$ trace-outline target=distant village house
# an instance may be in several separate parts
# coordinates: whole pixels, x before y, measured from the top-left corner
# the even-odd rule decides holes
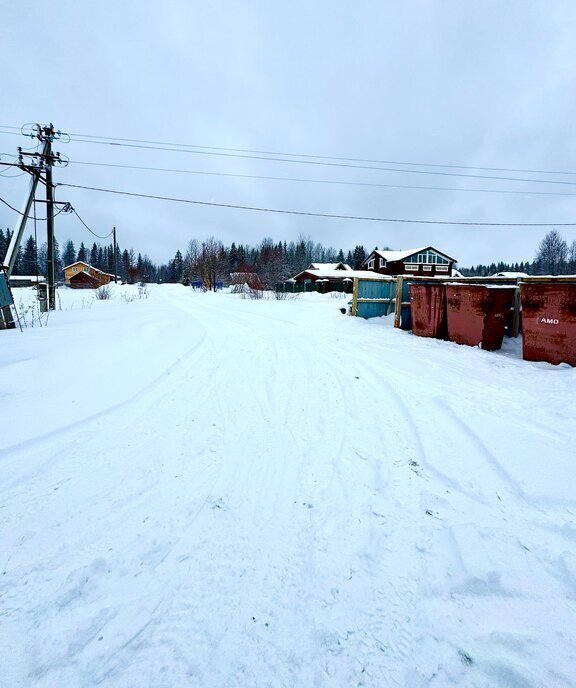
[[[340,262],[338,263],[311,263],[307,269],[299,273],[292,278],[292,281],[300,285],[307,283],[315,284],[323,281],[324,291],[332,291],[336,286],[345,291],[352,291],[352,285],[354,277],[365,278],[380,278],[372,272],[364,270],[354,270],[346,263]]]
[[[95,289],[107,284],[114,278],[114,275],[102,271],[82,261],[78,261],[64,268],[65,284],[73,288]]]
[[[399,275],[438,276],[448,277],[452,275],[452,271],[457,260],[432,247],[428,247],[398,251],[384,250],[375,250],[365,259],[363,266],[369,271],[373,271],[383,275],[395,276]]]

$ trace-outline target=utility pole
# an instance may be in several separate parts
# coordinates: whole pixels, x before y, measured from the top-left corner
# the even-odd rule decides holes
[[[0,329],[10,329],[15,328],[15,324],[11,309],[13,302],[9,286],[9,281],[17,259],[18,251],[35,196],[37,186],[40,178],[40,173],[33,169],[28,171],[32,174],[28,196],[22,208],[17,226],[14,231],[4,259],[4,264],[0,266],[3,272],[4,279],[2,281],[5,285],[4,296],[0,300]]]
[[[49,127],[45,127],[44,131],[46,146],[46,154],[44,162],[46,170],[46,197],[47,219],[47,261],[48,295],[48,310],[55,310],[55,282],[54,249],[54,204],[52,174],[52,148],[51,144],[54,136],[54,130],[51,122]]]
[[[17,229],[13,233],[9,246],[0,268],[1,275],[0,284],[0,329],[16,327],[11,312],[13,301],[9,287],[9,280],[15,264],[32,203],[46,203],[47,211],[47,229],[48,309],[55,310],[54,229],[54,205],[63,205],[61,212],[68,212],[72,209],[69,203],[54,201],[54,186],[52,178],[53,163],[67,164],[67,160],[62,160],[59,153],[52,154],[52,142],[68,135],[60,131],[55,131],[51,122],[49,126],[34,125],[32,132],[25,135],[44,143],[42,152],[26,152],[20,147],[18,148],[19,158],[18,167],[32,175],[29,194],[20,214],[20,218]],[[41,201],[35,198],[38,181],[46,185],[46,201]],[[37,160],[29,164],[24,164],[24,156]],[[42,179],[42,172],[46,174]]]
[[[114,280],[116,284],[117,282],[117,252],[116,233],[116,229],[117,228],[113,227],[113,234],[114,256]]]
[[[40,180],[46,185],[47,233],[47,274],[48,306],[49,310],[55,310],[55,276],[54,253],[54,204],[54,187],[52,175],[52,170],[54,163],[68,163],[60,158],[60,153],[52,153],[52,142],[56,139],[60,139],[63,134],[59,131],[55,131],[52,123],[47,126],[35,125],[35,134],[31,133],[30,136],[37,139],[44,144],[42,153],[28,153],[19,148],[20,167],[34,175],[39,175],[44,170],[45,178]],[[24,165],[23,156],[39,159],[37,163],[31,167]]]

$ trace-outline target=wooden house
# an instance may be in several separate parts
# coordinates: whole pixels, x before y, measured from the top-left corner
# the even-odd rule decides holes
[[[422,248],[398,251],[384,250],[375,250],[367,257],[362,266],[369,271],[391,276],[401,275],[436,276],[450,277],[457,260],[433,247],[429,246]]]
[[[337,263],[311,263],[307,269],[294,276],[290,281],[300,285],[308,283],[314,284],[323,282],[321,291],[331,291],[335,288],[348,292],[352,292],[353,280],[355,277],[366,278],[379,278],[374,273],[364,270],[354,270],[347,264],[341,262]]]
[[[297,284],[302,284],[306,282],[310,282],[314,283],[319,280],[328,279],[337,280],[341,281],[348,276],[348,273],[352,271],[352,267],[342,262],[337,263],[311,263],[309,267],[305,270],[299,273],[292,278]]]
[[[65,280],[65,284],[73,288],[94,288],[92,289],[108,284],[115,276],[104,272],[82,261],[78,261],[69,265],[64,268]]]
[[[9,279],[9,284],[11,288],[30,287],[34,287],[38,284],[42,284],[46,283],[46,278],[43,276],[37,275],[39,276],[30,275],[32,276],[11,275]]]

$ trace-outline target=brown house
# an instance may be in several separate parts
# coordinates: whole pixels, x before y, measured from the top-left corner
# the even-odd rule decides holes
[[[296,283],[301,284],[305,282],[315,282],[321,279],[336,279],[341,281],[347,277],[347,273],[353,271],[346,263],[340,262],[338,263],[311,263],[307,269],[299,273],[292,278]]]
[[[96,288],[108,284],[114,276],[104,272],[82,261],[78,261],[69,265],[64,268],[65,280],[65,284],[75,288]]]
[[[313,263],[305,270],[294,276],[291,281],[297,284],[324,282],[323,291],[330,291],[337,285],[344,288],[344,291],[352,291],[353,278],[357,277],[372,278],[377,277],[375,274],[365,270],[354,270],[346,263],[341,262],[339,263]]]
[[[368,270],[381,274],[393,276],[397,275],[440,276],[451,276],[453,268],[456,263],[455,259],[430,246],[427,247],[400,251],[380,250],[375,250],[367,257],[362,266]]]

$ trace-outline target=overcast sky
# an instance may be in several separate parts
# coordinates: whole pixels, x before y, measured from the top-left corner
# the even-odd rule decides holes
[[[482,0],[267,1],[213,0],[58,2],[49,4],[32,1],[2,3],[0,29],[2,48],[0,127],[52,121],[57,128],[75,134],[149,140],[212,147],[420,163],[571,172],[557,175],[398,165],[403,169],[563,181],[569,184],[536,183],[351,168],[111,146],[74,140],[54,146],[72,161],[66,169],[55,169],[55,181],[222,203],[337,214],[432,220],[500,222],[576,222],[576,195],[511,194],[344,185],[122,169],[78,164],[94,162],[232,174],[399,185],[576,194],[576,3],[572,0]],[[170,203],[61,188],[57,198],[71,201],[87,224],[102,235],[116,225],[121,248],[132,247],[163,263],[192,238],[218,237],[226,243],[256,243],[265,237],[290,240],[304,234],[327,245],[405,248],[432,245],[457,258],[462,266],[499,260],[531,260],[546,228],[477,228],[322,219]],[[94,239],[73,216],[60,215],[56,221],[56,237],[90,245]],[[0,177],[0,196],[19,208],[27,191],[28,176]],[[1,133],[0,146],[3,161],[21,145],[31,145],[24,137]],[[13,228],[16,214],[0,205],[0,226]],[[569,243],[576,238],[576,227],[558,228]]]

